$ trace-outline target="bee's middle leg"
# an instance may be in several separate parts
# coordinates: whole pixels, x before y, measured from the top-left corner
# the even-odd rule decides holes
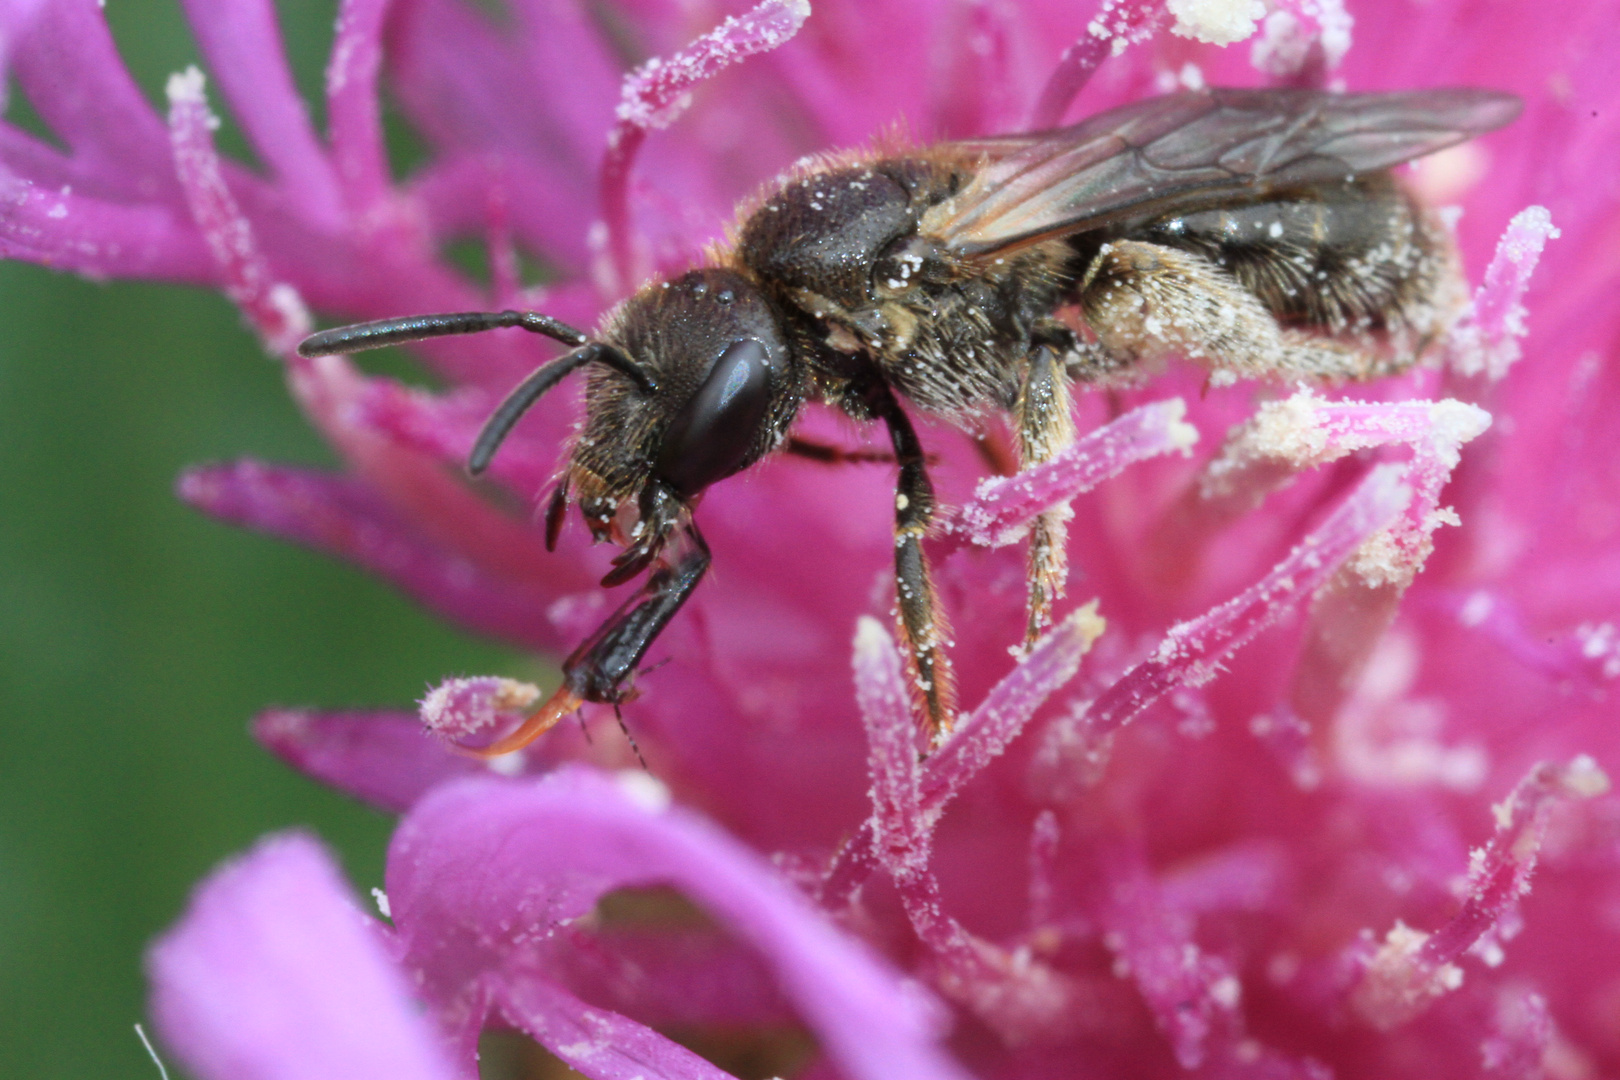
[[[1282,328],[1271,312],[1229,272],[1201,255],[1143,241],[1121,240],[1106,244],[1086,272],[1080,288],[1080,304],[1100,346],[1118,368],[1177,354],[1209,367],[1213,382],[1224,383],[1246,378],[1364,379],[1386,374],[1403,366],[1349,343]]]
[[[1075,430],[1063,362],[1058,350],[1074,336],[1062,327],[1062,337],[1049,342],[1037,339],[1029,354],[1028,369],[1016,408],[1021,466],[1025,468],[1050,460],[1075,440]],[[1073,512],[1066,504],[1042,513],[1033,521],[1030,534],[1025,645],[1032,645],[1050,621],[1053,603],[1063,595],[1067,576],[1067,524]]]
[[[934,512],[934,495],[922,446],[913,425],[888,387],[880,387],[868,397],[867,406],[875,417],[883,420],[888,428],[899,473],[895,505],[895,562],[899,628],[911,663],[913,677],[927,715],[931,735],[935,743],[951,730],[955,720],[954,676],[945,648],[950,633],[935,592],[930,567],[921,544]]]

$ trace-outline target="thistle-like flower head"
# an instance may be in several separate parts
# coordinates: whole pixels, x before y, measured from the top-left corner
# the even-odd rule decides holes
[[[155,1014],[165,1041],[200,1077],[470,1077],[481,1030],[514,1026],[591,1078],[724,1076],[670,1033],[804,1030],[814,1043],[794,1065],[802,1077],[1588,1078],[1620,1073],[1620,808],[1604,777],[1620,764],[1614,717],[1620,680],[1620,270],[1619,21],[1608,3],[1105,0],[1098,6],[968,0],[771,0],[749,9],[702,3],[512,1],[503,24],[460,0],[344,0],[326,76],[328,130],[314,130],[286,72],[270,0],[189,0],[207,71],[177,73],[162,117],[132,87],[93,0],[11,0],[0,5],[0,59],[57,143],[0,127],[0,253],[96,277],[152,278],[220,288],[236,302],[346,466],[336,474],[246,461],[187,473],[180,495],[207,513],[355,561],[459,625],[551,655],[568,651],[610,611],[605,554],[573,527],[548,556],[542,527],[510,509],[550,486],[579,408],[568,392],[542,399],[476,489],[458,469],[493,403],[556,347],[510,329],[421,348],[449,391],[433,394],[292,351],[313,320],[523,307],[589,326],[643,278],[697,264],[747,194],[806,154],[863,145],[902,122],[918,140],[1033,129],[1158,92],[1197,85],[1490,86],[1525,98],[1517,125],[1417,163],[1404,180],[1452,221],[1473,295],[1431,367],[1357,388],[1207,387],[1189,370],[1076,400],[1077,444],[1038,469],[988,480],[973,438],[943,424],[923,430],[946,511],[931,543],[966,710],[950,740],[919,761],[911,696],[890,635],[892,472],[883,464],[771,459],[711,489],[701,509],[717,570],[662,638],[624,716],[647,769],[604,709],[489,767],[422,733],[422,719],[455,738],[518,718],[538,690],[497,676],[447,681],[415,713],[266,712],[255,732],[294,767],[403,817],[390,852],[383,924],[361,914],[316,843],[276,837],[213,877],[150,958]],[[1024,650],[1022,536],[1037,513],[1072,505],[1070,597],[1048,635]],[[385,85],[431,150],[424,165],[396,181],[384,151],[378,94]],[[612,914],[621,889],[673,887],[706,916],[644,923]],[[217,108],[230,108],[259,158],[254,169],[220,158],[210,136]],[[487,287],[454,272],[440,252],[470,237],[489,254]],[[812,410],[804,433],[858,450],[869,433]]]

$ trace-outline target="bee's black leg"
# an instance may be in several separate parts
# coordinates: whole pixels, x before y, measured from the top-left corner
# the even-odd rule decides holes
[[[1028,369],[1017,407],[1020,460],[1024,469],[1049,460],[1074,441],[1075,435],[1065,374],[1056,343],[1038,342],[1030,351]],[[1054,601],[1063,595],[1067,574],[1067,523],[1073,512],[1063,505],[1040,514],[1032,524],[1030,538],[1025,646],[1033,644],[1049,622]]]
[[[868,395],[866,403],[872,414],[886,423],[899,469],[896,499],[896,541],[895,556],[899,627],[912,666],[915,684],[922,696],[932,737],[936,741],[948,733],[954,723],[954,675],[944,649],[949,633],[934,590],[931,572],[921,544],[934,511],[934,492],[927,473],[925,456],[914,427],[886,385]]]
[[[863,450],[847,450],[840,447],[791,435],[782,446],[784,453],[821,463],[835,465],[861,463],[891,463],[895,460],[891,454],[879,451]]]
[[[480,757],[493,757],[522,748],[549,729],[564,716],[588,702],[616,704],[633,699],[637,694],[629,683],[647,649],[685,603],[709,567],[711,559],[706,543],[693,525],[686,526],[686,552],[674,563],[659,563],[639,591],[627,601],[565,661],[563,683],[549,700],[514,732],[490,746],[470,751]]]

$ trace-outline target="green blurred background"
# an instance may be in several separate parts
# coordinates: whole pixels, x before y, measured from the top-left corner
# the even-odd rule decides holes
[[[336,851],[360,893],[379,883],[390,819],[313,785],[279,764],[249,738],[246,722],[265,705],[399,706],[446,674],[512,670],[526,661],[448,629],[382,585],[323,557],[204,519],[172,496],[175,477],[188,464],[248,456],[326,466],[335,460],[290,403],[280,375],[223,297],[173,286],[89,283],[25,264],[0,265],[0,1078],[156,1077],[131,1025],[144,1018],[143,948],[179,915],[197,879],[266,832],[295,826],[316,831]],[[167,75],[199,60],[175,0],[107,0],[106,13],[137,81],[157,104]],[[278,0],[294,72],[319,124],[322,71],[336,0]],[[238,158],[248,154],[228,118],[219,145]],[[8,119],[33,124],[13,86]]]

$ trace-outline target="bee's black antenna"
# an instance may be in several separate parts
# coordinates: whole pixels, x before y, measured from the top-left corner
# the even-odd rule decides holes
[[[322,331],[312,335],[299,344],[298,353],[305,357],[367,350],[445,336],[475,333],[500,328],[516,327],[547,336],[573,346],[584,346],[589,340],[585,333],[549,316],[537,313],[507,310],[500,312],[469,312],[405,317],[368,322]]]
[[[646,372],[615,347],[601,342],[594,342],[538,368],[513,390],[494,411],[478,435],[468,461],[468,472],[475,476],[486,470],[498,448],[524,413],[545,393],[575,369],[593,362],[604,363],[632,379],[646,393],[656,393],[657,385]]]

